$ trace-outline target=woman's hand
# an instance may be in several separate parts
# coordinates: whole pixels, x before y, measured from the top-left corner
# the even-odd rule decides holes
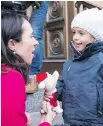
[[[52,107],[53,108],[48,101],[47,103],[46,101],[47,113],[43,114],[41,112],[41,123],[46,122],[48,122],[51,126],[52,124],[52,123],[57,114],[56,112],[52,111]]]

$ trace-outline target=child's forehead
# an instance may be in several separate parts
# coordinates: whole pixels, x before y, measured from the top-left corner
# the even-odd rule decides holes
[[[74,27],[73,26],[72,31],[80,31],[87,32],[82,28],[78,27]]]

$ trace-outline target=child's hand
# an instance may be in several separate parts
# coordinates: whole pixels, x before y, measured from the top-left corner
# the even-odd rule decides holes
[[[31,126],[32,121],[31,116],[28,112],[25,112],[25,113],[27,117],[27,126]]]
[[[44,100],[48,102],[50,101],[50,98],[54,98],[52,97],[54,96],[50,95],[51,94],[45,91],[44,94]]]

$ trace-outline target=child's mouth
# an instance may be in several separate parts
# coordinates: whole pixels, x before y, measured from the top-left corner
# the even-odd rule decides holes
[[[83,43],[77,43],[74,45],[81,45]]]
[[[78,47],[82,45],[82,43],[75,43],[75,46]]]

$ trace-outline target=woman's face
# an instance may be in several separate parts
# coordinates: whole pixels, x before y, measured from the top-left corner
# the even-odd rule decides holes
[[[35,48],[38,44],[38,40],[37,42],[33,36],[33,31],[29,22],[24,19],[24,21],[22,25],[22,38],[20,42],[15,42],[13,47],[12,51],[15,51],[17,55],[18,54],[21,58],[22,57],[25,62],[30,65],[32,62],[32,60],[34,56],[33,51],[34,53]]]
[[[91,43],[95,41],[94,37],[84,30],[78,27],[74,27],[72,30],[73,36],[73,41],[75,45],[75,47],[76,47],[78,51],[83,52],[87,44]]]

